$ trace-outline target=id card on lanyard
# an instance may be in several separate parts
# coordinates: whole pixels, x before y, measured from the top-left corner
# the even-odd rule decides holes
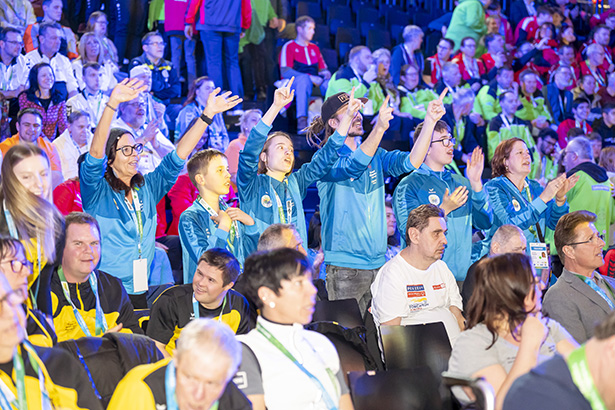
[[[131,192],[133,200],[133,220],[137,228],[139,257],[135,260],[133,260],[133,292],[137,293],[148,291],[148,260],[142,257],[142,252],[143,232],[144,228],[142,211],[143,211],[141,202],[139,200],[138,194],[136,189],[132,189]]]
[[[288,183],[286,178],[283,183],[285,188],[286,206],[286,217],[284,213],[284,208],[281,200],[278,194],[270,182],[270,189],[275,197],[277,210],[280,221],[280,223],[285,224],[292,224],[292,218],[293,202],[288,189]]]

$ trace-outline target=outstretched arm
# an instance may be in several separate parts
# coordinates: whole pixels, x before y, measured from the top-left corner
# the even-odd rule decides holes
[[[436,124],[443,116],[446,112],[443,104],[443,100],[448,91],[448,87],[445,87],[438,99],[431,101],[428,106],[427,112],[421,132],[412,149],[410,155],[410,160],[413,166],[417,169],[422,165],[431,144],[432,135]]]
[[[234,107],[243,100],[237,96],[232,96],[230,91],[218,96],[221,88],[216,88],[209,96],[203,114],[211,120],[216,114],[224,112]],[[184,160],[188,157],[193,150],[207,128],[208,124],[204,121],[200,119],[186,132],[177,145],[176,152],[179,157]]]
[[[95,131],[89,152],[91,156],[98,159],[102,159],[105,155],[105,149],[110,130],[110,126],[116,110],[120,103],[132,100],[138,96],[140,92],[145,91],[146,88],[141,81],[134,79],[125,79],[114,88]]]
[[[388,128],[390,120],[393,118],[393,108],[389,106],[389,102],[390,96],[388,94],[379,110],[377,123],[375,125],[365,141],[360,145],[359,149],[365,154],[371,157],[375,155],[384,134]]]

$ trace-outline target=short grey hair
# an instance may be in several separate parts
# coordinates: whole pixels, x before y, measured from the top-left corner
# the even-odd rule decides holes
[[[491,241],[492,246],[495,243],[499,244],[503,244],[510,241],[514,236],[524,237],[523,231],[518,227],[514,225],[510,224],[506,224],[498,228],[494,234]]]
[[[602,49],[603,51],[602,46],[596,43],[593,43],[589,45],[586,50],[586,54],[589,56],[601,51]]]
[[[182,331],[179,337],[174,355],[175,361],[180,361],[182,357],[192,355],[200,355],[207,354],[217,357],[224,355],[230,360],[231,364],[227,371],[227,382],[235,375],[241,362],[242,354],[242,348],[234,333],[229,326],[211,319],[200,318],[191,320],[188,324]]]
[[[469,102],[473,102],[475,98],[475,94],[471,88],[464,88],[454,93],[452,97],[453,103],[453,104],[458,105],[464,104]]]
[[[577,154],[579,158],[593,160],[593,151],[591,143],[589,139],[584,136],[579,136],[572,139],[568,144],[566,148],[566,152],[573,152]]]
[[[296,232],[295,226],[291,224],[287,224],[277,223],[278,224],[273,224],[266,228],[261,235],[258,241],[257,247],[257,251],[268,251],[281,248],[286,246],[286,243],[282,243],[282,237],[283,233],[287,231]]]
[[[391,53],[388,49],[384,48],[380,48],[373,52],[372,55],[373,59],[377,62],[381,62],[383,58],[388,58],[390,61],[391,57]]]
[[[424,33],[422,29],[418,26],[414,25],[409,25],[404,28],[402,35],[404,42],[410,42],[412,41],[420,35],[424,35]]]
[[[452,70],[455,69],[459,70],[459,66],[455,63],[448,61],[450,62],[447,62],[443,65],[442,70],[443,72],[447,72],[447,73]]]

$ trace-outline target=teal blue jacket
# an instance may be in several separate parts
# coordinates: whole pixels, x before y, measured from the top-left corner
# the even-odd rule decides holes
[[[472,257],[472,227],[479,229],[489,229],[493,221],[493,214],[485,188],[479,192],[473,191],[468,179],[447,170],[440,172],[434,171],[423,163],[419,169],[401,180],[396,189],[393,198],[393,206],[398,228],[401,233],[402,246],[405,246],[405,235],[408,216],[410,211],[423,204],[432,204],[440,206],[446,189],[451,193],[459,186],[465,186],[468,190],[468,201],[462,206],[447,215],[447,246],[443,256],[443,260],[454,274],[457,281],[464,281],[468,269],[473,262]]]
[[[329,138],[324,146],[314,154],[311,161],[302,165],[300,169],[292,173],[282,182],[276,180],[265,174],[257,174],[259,157],[271,127],[260,121],[252,130],[246,141],[244,148],[240,153],[238,163],[237,182],[238,192],[241,208],[254,219],[259,235],[270,225],[281,222],[276,197],[272,189],[276,192],[282,204],[284,216],[288,215],[289,204],[292,208],[291,212],[291,220],[285,222],[294,224],[305,246],[307,245],[307,229],[302,200],[306,196],[308,187],[326,175],[338,158],[338,151],[343,145],[345,137],[336,132]],[[250,249],[250,253],[256,249]]]
[[[389,176],[400,176],[414,170],[408,152],[394,151],[389,152],[379,147],[373,157],[368,156],[359,148],[353,152],[346,144],[340,151],[340,159],[324,178],[317,183],[320,200],[321,224],[321,234],[325,263],[341,267],[361,269],[379,269],[386,261],[387,239],[384,180]]]
[[[247,250],[256,249],[259,236],[256,225],[246,226],[238,221],[239,233],[234,240],[231,248],[228,243],[229,232],[219,229],[206,210],[197,199],[191,206],[182,213],[179,220],[178,229],[182,250],[184,284],[191,283],[197,267],[200,256],[206,251],[213,248],[222,248],[232,253],[242,266],[248,254]]]

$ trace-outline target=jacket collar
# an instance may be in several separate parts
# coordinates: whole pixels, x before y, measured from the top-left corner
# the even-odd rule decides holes
[[[564,279],[568,283],[570,287],[574,289],[589,299],[601,308],[607,313],[612,312],[608,304],[601,296],[574,273],[569,271],[564,267],[560,279]],[[600,274],[595,270],[594,275],[600,278],[602,278]]]

